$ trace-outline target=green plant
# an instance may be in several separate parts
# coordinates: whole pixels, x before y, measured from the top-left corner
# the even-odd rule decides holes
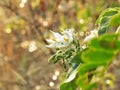
[[[114,60],[116,56],[120,51],[120,35],[118,32],[120,28],[120,7],[116,7],[112,8],[109,8],[103,11],[99,17],[96,23],[97,25],[98,23],[98,29],[96,30],[91,31],[91,34],[84,39],[83,44],[81,44],[79,43],[79,39],[76,40],[76,36],[75,38],[72,31],[72,34],[69,29],[66,30],[61,33],[63,34],[56,33],[52,35],[54,35],[56,39],[54,40],[48,40],[51,44],[47,47],[51,47],[52,44],[52,48],[57,48],[57,53],[50,57],[49,62],[51,63],[55,63],[59,61],[60,60],[62,60],[65,70],[69,69],[68,70],[65,81],[60,85],[60,90],[92,90],[96,88],[102,88],[99,90],[105,90],[107,85],[111,88],[113,88],[114,78],[114,76],[110,73],[107,71],[110,65]],[[112,26],[119,26],[117,30],[117,33],[108,33],[108,32]],[[59,35],[59,39],[58,37]]]

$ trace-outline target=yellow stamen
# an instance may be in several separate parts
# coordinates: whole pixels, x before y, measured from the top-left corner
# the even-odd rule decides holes
[[[67,37],[63,39],[66,40],[64,41],[69,42],[69,39]]]

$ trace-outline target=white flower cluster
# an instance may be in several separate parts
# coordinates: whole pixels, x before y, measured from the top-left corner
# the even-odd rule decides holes
[[[47,45],[46,46],[46,47],[53,48],[58,48],[67,47],[73,40],[73,33],[74,29],[67,29],[62,32],[60,33],[62,34],[55,32],[51,31],[51,32],[55,38],[53,39],[46,39],[47,42],[51,44]],[[84,43],[86,43],[92,39],[96,37],[98,37],[98,30],[94,29],[96,30],[91,30],[90,33],[90,35],[85,38],[83,42]],[[82,48],[84,49],[87,47],[83,45]]]
[[[51,31],[51,32],[55,38],[56,39],[46,39],[47,42],[51,44],[45,46],[51,48],[56,48],[67,47],[73,40],[73,30],[75,29],[67,29],[62,32],[60,33],[62,34],[55,32]]]

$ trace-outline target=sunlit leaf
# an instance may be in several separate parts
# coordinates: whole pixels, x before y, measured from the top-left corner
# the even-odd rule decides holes
[[[91,47],[96,49],[103,50],[111,52],[115,52],[119,50],[120,48],[120,41],[118,40],[117,39],[119,35],[120,34],[110,34],[108,35],[104,35],[98,39],[96,38],[91,41]]]
[[[90,63],[88,62],[97,63],[102,63],[100,64],[104,63],[107,63],[113,59],[114,55],[114,53],[110,52],[108,52],[101,50],[90,49],[86,50],[86,51],[82,53],[82,58],[83,62]]]

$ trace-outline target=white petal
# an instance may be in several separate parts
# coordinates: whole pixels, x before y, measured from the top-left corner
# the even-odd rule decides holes
[[[58,42],[62,40],[63,40],[63,38],[61,34],[51,31],[54,36],[57,42],[58,40]]]
[[[86,49],[86,46],[84,45],[80,47],[83,49]]]
[[[47,42],[51,43],[55,43],[55,41],[51,39],[46,39]]]
[[[74,29],[72,27],[71,29],[67,29],[62,32],[62,34],[64,34],[68,33],[73,34]]]
[[[92,29],[91,34],[95,34],[93,35],[98,36],[98,30],[93,30]]]
[[[96,37],[95,35],[89,35],[91,36],[87,36],[84,40],[83,42],[85,42],[83,43],[87,42]]]
[[[56,48],[67,47],[73,40],[73,29],[66,29],[66,30],[62,32],[62,35],[56,32],[51,31],[51,32],[54,36],[55,37],[55,41],[51,39],[50,39],[45,40],[52,44],[48,45],[45,46],[51,48]]]
[[[85,38],[83,42],[83,43],[87,42],[96,37],[98,37],[98,30],[92,30],[91,32],[90,30],[90,35]]]
[[[55,48],[57,46],[54,44],[49,44],[51,45],[46,45],[46,47],[51,48]]]
[[[58,44],[57,43],[56,48],[60,48],[68,46],[65,44]]]
[[[64,33],[64,38],[68,38],[69,40],[68,39],[69,43],[73,41],[73,29],[68,29],[70,30],[66,30],[62,33]]]

